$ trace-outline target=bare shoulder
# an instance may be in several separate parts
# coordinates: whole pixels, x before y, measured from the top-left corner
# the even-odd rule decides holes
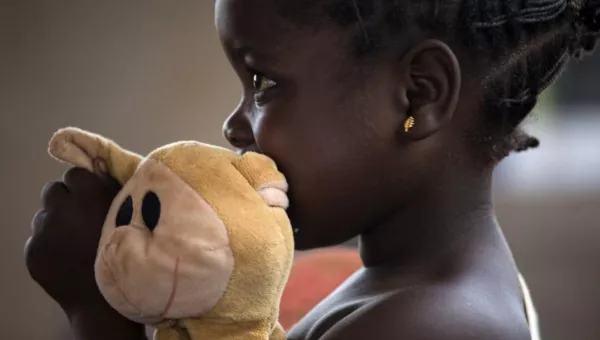
[[[367,304],[340,320],[318,340],[406,339],[437,340],[477,340],[481,339],[494,340],[530,340],[530,334],[522,307],[518,301],[498,295],[487,296],[463,287],[429,287],[425,288],[416,288],[405,292],[392,294]]]

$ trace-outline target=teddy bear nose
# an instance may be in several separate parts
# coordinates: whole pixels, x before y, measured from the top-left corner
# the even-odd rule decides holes
[[[152,191],[148,191],[145,195],[143,199],[141,208],[142,218],[146,227],[152,231],[155,229],[159,222],[161,213],[161,203],[159,198],[157,194]]]
[[[133,201],[132,196],[129,195],[121,205],[118,212],[116,216],[116,225],[117,227],[129,225],[131,223],[133,216]]]

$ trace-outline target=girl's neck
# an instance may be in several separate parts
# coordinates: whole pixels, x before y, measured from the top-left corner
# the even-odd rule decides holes
[[[455,265],[462,260],[467,258],[470,251],[491,239],[497,239],[499,230],[492,205],[491,189],[492,183],[492,171],[483,173],[458,176],[451,179],[442,179],[432,186],[436,189],[398,210],[382,223],[360,237],[361,257],[366,267],[391,266],[400,266],[406,268],[427,268],[449,260]]]

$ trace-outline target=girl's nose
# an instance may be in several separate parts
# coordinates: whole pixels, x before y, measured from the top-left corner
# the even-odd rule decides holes
[[[243,106],[244,108],[243,102],[229,116],[224,123],[223,128],[223,132],[224,136],[233,147],[237,149],[245,149],[254,144],[254,135],[249,121],[244,113]]]

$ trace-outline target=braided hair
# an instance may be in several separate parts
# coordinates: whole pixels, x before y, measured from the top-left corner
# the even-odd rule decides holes
[[[387,49],[397,48],[408,41],[425,37],[440,38],[465,47],[474,67],[465,72],[476,72],[486,93],[481,99],[484,128],[473,136],[477,150],[488,161],[499,161],[513,151],[517,152],[539,146],[539,141],[523,132],[519,126],[537,104],[539,95],[557,79],[570,59],[579,59],[594,51],[600,35],[600,0],[292,0],[280,0],[280,14],[294,24],[318,26],[323,24],[323,18],[341,27],[356,30],[351,48],[356,57],[365,59]],[[415,30],[406,30],[408,26],[420,28],[419,36],[407,37]]]

